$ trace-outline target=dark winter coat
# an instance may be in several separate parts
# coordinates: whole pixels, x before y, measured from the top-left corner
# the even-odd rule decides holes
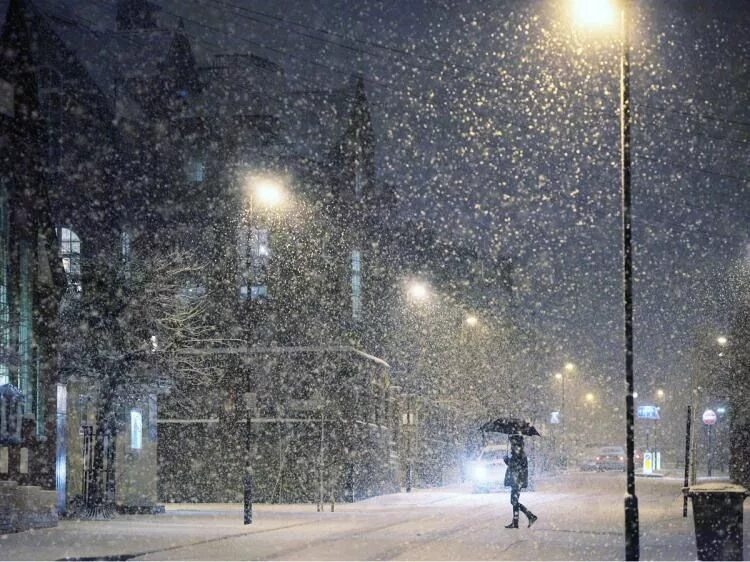
[[[528,487],[528,463],[526,454],[522,453],[518,455],[505,456],[504,460],[508,468],[506,470],[504,482],[504,486],[520,489]]]

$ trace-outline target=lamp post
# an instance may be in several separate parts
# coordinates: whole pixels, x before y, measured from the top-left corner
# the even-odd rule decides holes
[[[561,385],[561,397],[560,420],[560,440],[561,454],[560,456],[563,461],[563,466],[567,469],[567,457],[565,454],[565,385],[565,375],[561,372],[557,372],[555,375],[556,380],[560,381]]]
[[[407,395],[407,411],[403,422],[407,440],[406,444],[407,448],[407,453],[406,492],[411,492],[413,484],[414,447],[416,446],[416,430],[414,400],[417,397],[411,393]],[[418,280],[412,280],[407,283],[406,291],[407,299],[416,305],[421,306],[426,305],[431,297],[431,291],[429,287],[425,282]],[[421,394],[423,390],[422,371],[422,366],[425,349],[424,334],[419,337],[419,353],[415,370],[415,375],[419,379],[411,383]]]
[[[252,417],[255,406],[255,396],[252,391],[251,369],[249,363],[245,369],[245,398],[244,402],[246,419],[245,434],[245,471],[243,481],[243,523],[247,525],[252,523],[252,503],[253,483],[252,450],[253,443],[252,434]],[[256,203],[268,209],[279,207],[285,200],[285,191],[281,181],[272,176],[261,175],[248,177],[246,184],[246,191],[248,207],[247,222],[251,224]],[[254,279],[248,279],[247,298],[252,298],[252,283]],[[263,251],[258,239],[258,253]],[[241,256],[241,260],[247,259],[247,256]]]
[[[634,435],[633,333],[633,301],[632,296],[633,276],[632,272],[631,153],[630,55],[629,27],[628,23],[631,0],[619,0],[620,22],[620,117],[622,234],[624,323],[625,357],[626,406],[627,484],[627,492],[624,503],[625,523],[626,560],[639,560],[639,537],[638,504],[635,490]],[[577,20],[584,25],[607,25],[615,19],[615,9],[607,0],[574,0],[573,6]]]

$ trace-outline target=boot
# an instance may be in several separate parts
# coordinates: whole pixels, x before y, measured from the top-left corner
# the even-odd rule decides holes
[[[514,528],[517,529],[518,527],[518,519],[516,518],[514,518],[511,523],[505,526],[506,529],[510,529]]]
[[[526,508],[523,504],[519,504],[519,508],[522,513],[527,517],[528,521],[528,527],[530,527],[535,523],[538,518],[537,516],[536,516]]]

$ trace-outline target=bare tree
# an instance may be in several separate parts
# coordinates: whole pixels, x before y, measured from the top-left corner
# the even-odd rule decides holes
[[[157,387],[194,388],[210,384],[218,374],[217,369],[199,355],[185,355],[177,352],[189,346],[203,346],[211,342],[215,331],[207,315],[208,298],[203,281],[203,267],[190,252],[177,249],[162,251],[140,252],[136,249],[126,258],[115,260],[103,255],[92,258],[84,263],[83,293],[79,295],[69,295],[62,309],[63,323],[63,364],[67,372],[92,381],[98,388],[93,460],[81,516],[100,518],[109,516],[113,507],[114,483],[103,468],[113,462],[113,452],[106,450],[114,441],[116,416],[119,404],[133,395]]]

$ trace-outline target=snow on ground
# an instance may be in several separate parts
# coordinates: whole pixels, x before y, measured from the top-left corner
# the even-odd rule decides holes
[[[256,505],[253,525],[242,526],[242,506],[235,504],[175,504],[167,506],[166,514],[158,516],[127,516],[104,522],[63,521],[57,528],[0,537],[0,559],[54,559],[114,556],[147,560],[231,560],[254,559],[316,560],[443,560],[458,559],[487,560],[615,560],[624,558],[623,505],[625,482],[623,474],[594,474],[574,473],[538,482],[535,491],[523,493],[520,500],[540,517],[536,525],[528,530],[522,514],[520,530],[503,529],[511,517],[508,493],[472,494],[468,487],[443,488],[388,495],[352,504],[337,504],[334,512],[317,513],[314,505]],[[686,520],[682,516],[681,482],[676,479],[637,479],[640,514],[642,559],[684,560],[696,558],[691,512]],[[745,532],[745,550],[747,554],[750,534]]]

